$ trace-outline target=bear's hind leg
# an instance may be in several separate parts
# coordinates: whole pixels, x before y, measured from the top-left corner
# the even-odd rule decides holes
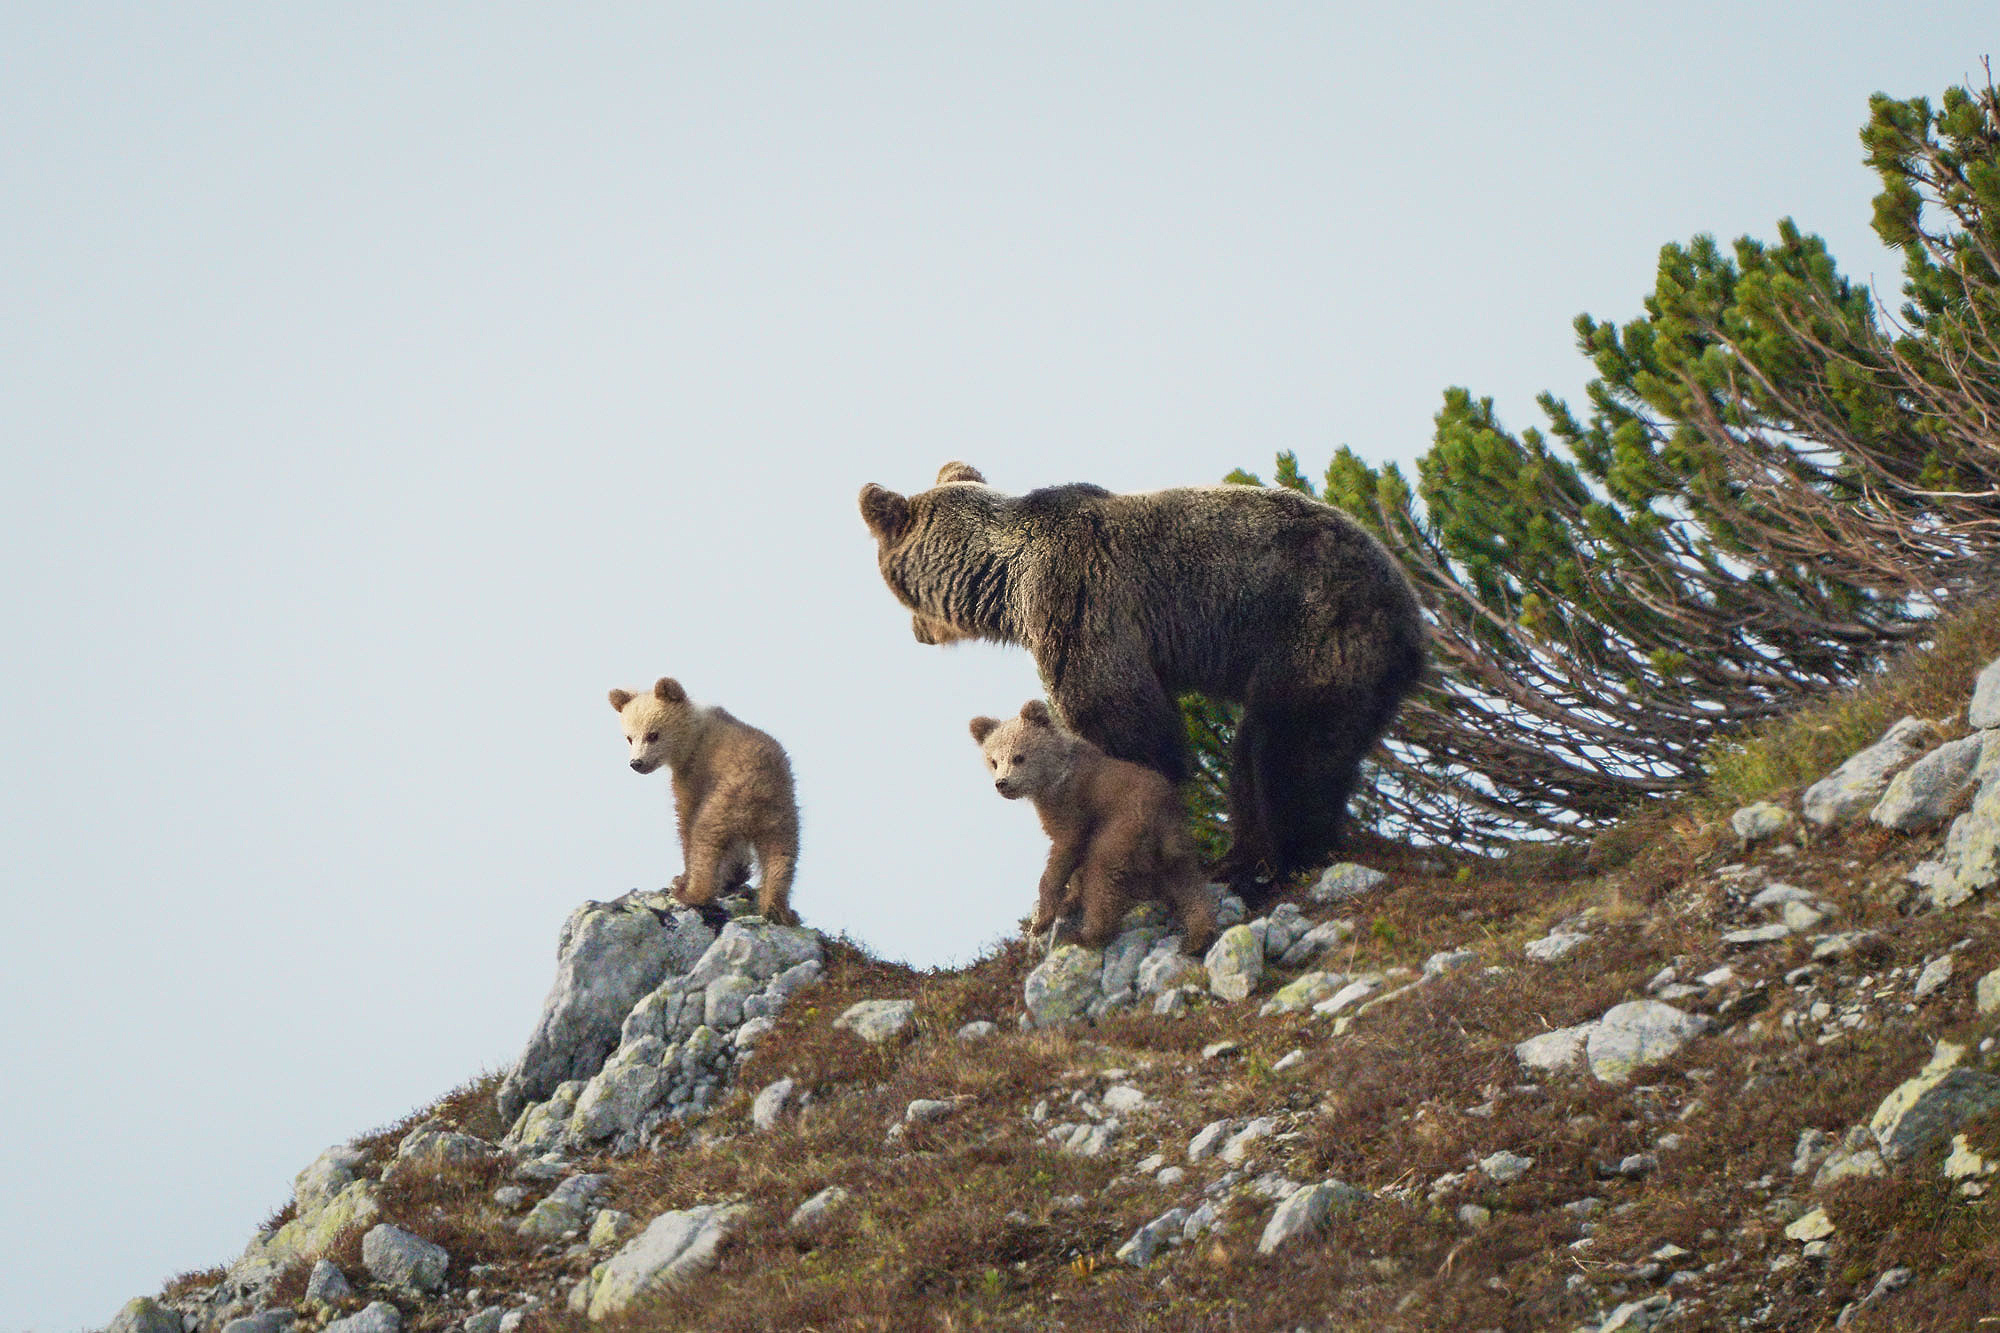
[[[797,839],[780,835],[766,835],[755,844],[759,871],[758,912],[773,924],[794,925],[799,919],[789,906],[789,894],[794,874],[797,855]]]

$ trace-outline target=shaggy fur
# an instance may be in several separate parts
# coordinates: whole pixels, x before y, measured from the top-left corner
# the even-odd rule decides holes
[[[770,921],[790,924],[797,920],[788,902],[799,846],[799,822],[791,770],[784,750],[773,738],[719,708],[694,704],[677,681],[662,677],[647,695],[614,689],[608,694],[630,746],[630,766],[642,775],[669,766],[685,870],[673,883],[674,894],[688,906],[703,907],[748,883],[753,854],[760,873],[757,910]]]
[[[1176,696],[1190,690],[1245,706],[1230,762],[1227,809],[1234,843],[1220,870],[1252,904],[1269,897],[1269,880],[1322,863],[1338,846],[1360,765],[1424,670],[1424,632],[1417,598],[1382,544],[1338,510],[1291,490],[1226,485],[1121,495],[1082,483],[1011,496],[986,485],[975,468],[952,462],[930,490],[907,497],[871,483],[859,494],[862,515],[877,539],[880,570],[890,589],[912,613],[916,639],[933,645],[973,637],[1028,647],[1063,723],[1117,758],[1145,764],[1178,783],[1190,768]]]
[[[1130,905],[1146,898],[1166,902],[1180,914],[1183,947],[1199,955],[1215,935],[1214,903],[1172,785],[1150,768],[1109,757],[1088,741],[1059,729],[1043,701],[1032,700],[1011,720],[977,717],[970,724],[1000,794],[1010,799],[1029,797],[1052,844],[1030,930],[1038,934],[1080,905],[1084,914],[1080,940],[1093,948],[1109,943]]]

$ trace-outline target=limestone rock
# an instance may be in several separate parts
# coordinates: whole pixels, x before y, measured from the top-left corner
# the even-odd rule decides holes
[[[1557,931],[1524,945],[1524,952],[1529,959],[1542,962],[1553,962],[1561,960],[1589,941],[1590,936],[1580,933]]]
[[[396,1155],[397,1162],[433,1169],[456,1163],[480,1161],[496,1156],[500,1151],[496,1145],[482,1138],[434,1125],[423,1125],[413,1130],[400,1141]]]
[[[1890,1093],[1872,1115],[1869,1126],[1879,1141],[1884,1158],[1893,1163],[1903,1161],[1950,1136],[1968,1119],[2000,1108],[2000,1077],[1961,1066],[1964,1050],[1950,1043],[1939,1042],[1932,1060],[1919,1074]]]
[[[1301,1012],[1328,998],[1347,982],[1340,974],[1314,971],[1303,974],[1274,993],[1259,1009],[1260,1016]]]
[[[670,973],[688,970],[704,953],[715,937],[694,911],[663,913],[629,895],[612,903],[588,903],[570,915],[559,938],[557,975],[532,1036],[503,1081],[495,1100],[503,1120],[513,1122],[528,1104],[545,1099],[561,1082],[592,1077],[619,1042],[620,1027],[635,1003]]]
[[[760,1132],[768,1131],[775,1126],[787,1107],[795,1087],[795,1081],[789,1077],[782,1077],[763,1088],[752,1101],[751,1117],[754,1128]]]
[[[1893,774],[1937,744],[1938,738],[1935,726],[1920,719],[1907,716],[1893,725],[1881,739],[1850,757],[1826,777],[1809,787],[1802,798],[1803,813],[1809,821],[1822,827],[1860,817],[1878,801]]]
[[[1366,1192],[1336,1180],[1329,1180],[1297,1190],[1278,1205],[1261,1236],[1257,1247],[1260,1254],[1269,1254],[1298,1237],[1317,1233],[1325,1228],[1337,1210],[1345,1211],[1354,1208],[1369,1197]]]
[[[1593,1026],[1585,1041],[1585,1054],[1594,1075],[1603,1082],[1623,1083],[1639,1068],[1669,1057],[1709,1026],[1705,1021],[1656,1000],[1638,1000],[1614,1006]]]
[[[1175,1207],[1142,1226],[1114,1253],[1117,1259],[1134,1267],[1146,1267],[1162,1247],[1180,1242],[1184,1225],[1188,1214],[1185,1208]]]
[[[1516,1057],[1523,1065],[1547,1072],[1556,1072],[1573,1064],[1583,1057],[1587,1040],[1595,1024],[1582,1024],[1551,1031],[1526,1039],[1515,1046]]]
[[[820,1229],[836,1212],[850,1201],[852,1193],[843,1187],[835,1185],[822,1190],[799,1205],[789,1217],[787,1225],[794,1232],[809,1233]]]
[[[1240,1001],[1252,993],[1262,976],[1264,965],[1264,952],[1261,944],[1247,925],[1238,925],[1223,931],[1210,948],[1204,960],[1211,994],[1225,1001]]]
[[[1357,864],[1342,862],[1328,867],[1319,877],[1309,891],[1308,895],[1314,903],[1326,904],[1354,898],[1376,887],[1387,880],[1386,874]]]
[[[1989,1016],[2000,1011],[2000,968],[1996,968],[1984,975],[1977,984],[1975,992],[1976,1011],[1982,1016]]]
[[[1996,659],[1984,667],[1976,676],[1973,694],[1968,710],[1968,725],[1976,729],[2000,728],[2000,659]]]
[[[1052,1028],[1076,1022],[1084,1018],[1091,1002],[1097,997],[1103,962],[1103,953],[1075,944],[1065,944],[1054,949],[1044,961],[1029,973],[1024,983],[1024,1002],[1030,1025],[1039,1028]]]
[[[1350,920],[1338,919],[1321,922],[1312,926],[1286,949],[1278,961],[1284,967],[1296,967],[1306,965],[1347,941],[1354,934],[1355,926]]]
[[[1871,822],[1898,831],[1911,832],[1942,824],[1971,787],[1982,748],[1982,737],[1973,736],[1945,743],[1897,774],[1889,783],[1884,794],[1869,813]]]
[[[359,1171],[365,1161],[365,1155],[350,1145],[342,1144],[328,1148],[294,1178],[294,1203],[296,1213],[302,1215],[321,1208],[357,1179]]]
[[[879,1045],[905,1036],[913,1028],[915,1001],[908,999],[862,1000],[852,1005],[834,1020],[833,1027],[850,1031],[865,1041]]]
[[[1834,1234],[1835,1228],[1824,1209],[1816,1207],[1795,1220],[1785,1228],[1784,1233],[1789,1239],[1800,1242],[1807,1242],[1824,1239]]]
[[[1949,983],[1955,968],[1955,957],[1948,953],[1929,961],[1922,970],[1913,988],[1913,994],[1916,999],[1922,1000],[1937,992]]]
[[[954,1035],[958,1041],[969,1041],[980,1040],[997,1034],[999,1028],[992,1021],[976,1020],[962,1026]]]
[[[1519,1179],[1533,1167],[1535,1159],[1523,1156],[1507,1151],[1501,1151],[1482,1159],[1479,1164],[1481,1170],[1497,1184],[1507,1184]]]
[[[148,1297],[136,1297],[129,1301],[120,1309],[107,1328],[105,1333],[182,1333],[182,1318],[179,1312]]]
[[[339,1268],[329,1260],[318,1259],[309,1274],[304,1294],[305,1301],[328,1304],[351,1298],[354,1294],[352,1286]]]
[[[711,1267],[723,1242],[750,1210],[747,1204],[714,1204],[661,1214],[606,1262],[598,1266],[578,1289],[583,1295],[584,1312],[594,1321],[632,1308],[645,1295],[682,1284]]]
[[[442,1287],[450,1259],[445,1249],[391,1224],[381,1223],[370,1229],[363,1238],[362,1253],[364,1267],[375,1281],[386,1286],[418,1292],[433,1292]]]
[[[1737,809],[1731,816],[1731,826],[1742,845],[1746,846],[1781,833],[1792,823],[1792,815],[1782,806],[1768,801],[1757,803]]]
[[[393,1304],[376,1300],[357,1313],[328,1323],[320,1333],[400,1333],[402,1326],[401,1314]]]
[[[530,1211],[516,1226],[517,1233],[526,1238],[545,1241],[556,1240],[583,1229],[591,1214],[594,1201],[609,1185],[610,1176],[600,1173],[583,1173],[568,1177]]]

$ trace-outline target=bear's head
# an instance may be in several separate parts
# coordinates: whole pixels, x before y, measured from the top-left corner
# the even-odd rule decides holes
[[[1038,699],[1024,704],[1018,716],[1004,721],[988,717],[977,717],[970,722],[970,734],[979,743],[998,792],[1009,799],[1040,796],[1052,790],[1068,777],[1074,765],[1076,741],[1057,726],[1046,704]]]
[[[693,707],[683,687],[673,678],[660,678],[649,693],[636,694],[620,689],[611,689],[608,700],[620,716],[622,728],[630,747],[630,767],[641,774],[650,773],[669,762],[676,738],[683,729]]]
[[[945,463],[932,489],[908,497],[872,483],[863,488],[858,499],[863,519],[878,542],[878,561],[885,583],[912,614],[913,633],[919,643],[939,645],[975,638],[1002,639],[1004,568],[993,549],[1000,525],[995,521],[1005,497],[986,485],[982,473],[966,463]]]

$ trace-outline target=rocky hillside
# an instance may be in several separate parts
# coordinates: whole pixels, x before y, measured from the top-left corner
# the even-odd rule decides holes
[[[2000,893],[2000,626],[1975,621],[1890,676],[1723,759],[1737,793],[1651,812],[1575,857],[1546,849],[1501,863],[1460,864],[1391,849],[1334,868],[1255,920],[1224,899],[1225,931],[1201,961],[1146,908],[1105,951],[1014,941],[963,971],[922,973],[874,960],[845,941],[743,915],[713,922],[646,892],[580,907],[565,926],[548,1006],[518,1061],[392,1126],[332,1148],[300,1172],[294,1196],[226,1267],[185,1275],[117,1314],[115,1333],[754,1329],[1444,1329],[1973,1328],[2000,1304],[2000,1235],[1989,1190],[2000,1162]]]

